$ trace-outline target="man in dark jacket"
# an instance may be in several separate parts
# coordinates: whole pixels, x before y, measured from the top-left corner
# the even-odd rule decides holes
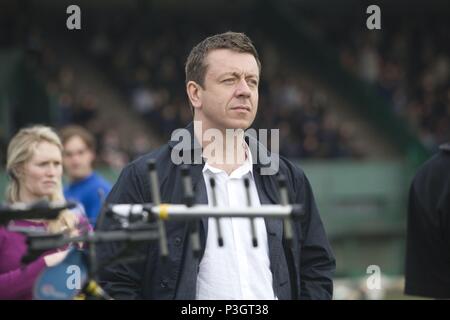
[[[280,203],[276,173],[286,177],[289,201],[303,205],[303,219],[293,222],[293,240],[290,244],[283,240],[284,227],[281,219],[253,218],[259,243],[257,249],[251,246],[248,218],[220,218],[225,246],[217,247],[217,230],[212,218],[202,218],[199,222],[201,252],[199,257],[194,256],[189,239],[190,225],[184,221],[166,221],[169,257],[161,260],[158,243],[135,246],[135,253],[144,256],[144,260],[112,264],[103,268],[99,276],[101,285],[115,298],[126,299],[331,299],[333,288],[332,278],[335,268],[335,260],[318,212],[311,187],[304,173],[287,160],[270,153],[259,143],[252,139],[245,140],[243,131],[250,127],[256,115],[258,103],[258,88],[261,65],[256,50],[248,37],[240,33],[228,32],[207,38],[193,48],[186,62],[186,88],[195,121],[183,131],[189,136],[188,142],[171,140],[168,144],[136,160],[124,169],[108,197],[107,203],[144,203],[153,201],[146,164],[150,158],[156,161],[162,203],[183,203],[183,187],[180,163],[189,164],[195,196],[195,203],[212,205],[210,178],[216,179],[217,203],[221,206],[245,206],[243,180],[250,181],[249,193],[253,206]],[[120,244],[108,243],[98,247],[100,262],[113,257],[120,251]],[[219,132],[224,137],[231,128],[233,135],[232,139],[210,138]],[[106,229],[113,223],[106,219],[100,228]],[[266,161],[261,155],[269,155],[270,161]],[[231,154],[231,161],[226,157]]]
[[[418,171],[411,185],[409,197],[408,214],[406,259],[405,270],[405,294],[442,299],[450,299],[450,143],[440,145],[440,151],[425,163]]]

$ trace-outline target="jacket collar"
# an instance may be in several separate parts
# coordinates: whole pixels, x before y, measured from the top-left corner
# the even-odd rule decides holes
[[[175,131],[168,143],[170,149],[175,149],[178,153],[182,155],[186,152],[190,154],[191,163],[195,165],[197,164],[201,164],[203,169],[204,163],[202,156],[202,147],[196,138],[194,132],[194,125],[192,121],[183,129],[179,129]],[[253,161],[253,168],[256,169],[269,168],[271,164],[271,161],[279,161],[278,157],[272,158],[271,153],[263,144],[258,141],[258,139],[247,131],[245,137],[246,142],[249,147]],[[189,141],[185,141],[182,139],[187,139],[188,137]],[[177,131],[182,130],[184,131]]]

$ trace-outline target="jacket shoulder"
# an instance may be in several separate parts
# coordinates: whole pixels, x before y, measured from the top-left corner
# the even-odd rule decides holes
[[[296,179],[296,180],[300,179],[300,182],[303,182],[306,177],[304,172],[302,168],[298,165],[293,163],[293,162],[282,156],[279,156],[279,173],[284,175],[285,176],[289,179]]]
[[[439,148],[441,151],[442,152],[447,153],[445,154],[450,155],[450,141],[449,143],[445,143],[440,145]]]
[[[415,184],[422,185],[425,181],[429,181],[433,183],[436,183],[440,181],[447,181],[450,175],[450,151],[445,151],[441,149],[441,151],[434,155],[429,159],[418,169],[413,182]]]
[[[170,158],[170,152],[169,148],[167,144],[166,144],[148,153],[141,156],[134,160],[125,167],[126,170],[135,170],[137,174],[142,174],[148,172],[148,162],[151,160],[155,160],[156,164],[156,169],[159,173],[163,163],[167,163]]]

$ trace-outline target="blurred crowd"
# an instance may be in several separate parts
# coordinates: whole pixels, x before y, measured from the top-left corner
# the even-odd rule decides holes
[[[201,25],[190,24],[184,28],[175,29],[169,26],[160,25],[144,28],[141,24],[119,19],[109,24],[104,24],[89,40],[89,51],[110,75],[129,98],[132,109],[148,122],[163,139],[167,139],[174,129],[185,126],[192,118],[184,87],[184,63],[190,49],[199,39],[208,34]],[[354,133],[350,124],[339,122],[330,111],[333,106],[325,91],[310,84],[308,79],[296,72],[289,66],[279,63],[280,54],[262,34],[249,32],[261,56],[263,71],[260,87],[259,112],[254,128],[280,128],[280,154],[293,158],[347,158],[362,157],[365,153],[353,143]],[[218,25],[218,32],[227,29]],[[125,27],[127,32],[123,33]]]
[[[396,114],[406,120],[422,142],[430,151],[435,152],[440,144],[450,140],[450,34],[448,30],[448,19],[429,16],[423,14],[420,19],[384,19],[381,31],[368,31],[361,27],[365,22],[357,21],[343,26],[336,21],[335,23],[320,21],[320,29],[316,21],[316,30],[320,30],[321,38],[338,49],[340,62],[349,71],[361,79],[373,85],[378,93],[388,101]]]
[[[99,107],[101,103],[95,93],[89,90],[78,90],[76,72],[75,67],[68,63],[62,58],[58,56],[58,50],[53,47],[51,43],[43,42],[42,50],[38,51],[36,56],[39,61],[39,66],[40,74],[46,85],[46,90],[48,94],[56,112],[54,127],[60,129],[67,125],[74,124],[83,126],[93,134],[98,142],[97,159],[98,164],[105,164],[113,168],[120,169],[131,159],[136,156],[135,143],[130,143],[128,147],[124,146],[119,137],[118,132],[114,130],[114,127],[109,127],[99,121],[99,113],[106,110]],[[138,137],[130,137],[130,140],[138,139]],[[34,36],[39,39],[39,34]]]
[[[38,80],[45,84],[45,90],[53,107],[54,114],[52,118],[54,122],[50,124],[58,130],[70,124],[79,125],[87,129],[95,136],[97,143],[97,155],[96,164],[105,165],[119,170],[131,160],[149,151],[150,145],[144,134],[136,134],[122,139],[113,124],[100,121],[100,114],[109,108],[97,96],[94,88],[88,89],[84,86],[80,86],[76,66],[66,59],[58,41],[58,34],[52,34],[52,38],[47,38],[48,30],[38,25],[32,25],[24,36],[18,38],[18,45],[22,46],[26,53],[27,63],[32,65]],[[89,55],[83,58],[93,59]],[[72,48],[65,48],[66,51]]]
[[[129,103],[128,112],[134,112],[157,136],[158,141],[165,141],[176,128],[184,127],[192,118],[184,87],[184,63],[190,49],[200,39],[213,31],[204,24],[181,20],[175,26],[164,19],[147,19],[124,14],[120,15],[106,15],[92,23],[89,32],[82,33],[82,43],[76,44],[83,54],[83,59],[89,59],[108,77]],[[368,33],[347,23],[345,28],[324,21],[316,22],[316,30],[328,44],[337,48],[342,65],[362,80],[372,83],[377,91],[391,103],[396,113],[407,119],[425,145],[432,151],[450,135],[449,38],[443,25],[438,24],[428,26],[420,32],[409,29],[408,25],[391,30]],[[284,63],[279,52],[263,34],[246,25],[239,27],[240,22],[222,25],[216,22],[217,33],[226,30],[229,25],[235,26],[235,31],[247,31],[254,41],[263,61],[263,72],[260,87],[259,111],[254,128],[280,128],[280,153],[290,158],[320,158],[327,159],[364,157],[366,151],[355,143],[355,132],[351,124],[333,114],[334,103],[327,92],[313,83],[309,78]],[[45,37],[42,28],[30,27],[24,43],[33,54],[48,93],[58,110],[56,128],[72,123],[84,126],[96,136],[98,143],[99,162],[117,168],[151,149],[145,133],[124,139],[133,143],[123,144],[114,128],[99,124],[98,119],[100,101],[94,92],[80,92],[76,90],[76,70],[58,54],[58,43]]]

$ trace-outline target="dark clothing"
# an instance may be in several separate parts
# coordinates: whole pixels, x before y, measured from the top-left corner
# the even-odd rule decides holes
[[[310,184],[303,172],[286,159],[279,158],[279,172],[287,177],[289,196],[291,201],[304,205],[304,216],[301,222],[294,222],[294,239],[292,248],[283,242],[283,222],[279,219],[265,219],[268,237],[270,261],[275,295],[280,299],[331,299],[333,287],[332,278],[335,268],[335,260],[316,207]],[[168,220],[166,226],[169,254],[168,260],[164,261],[160,258],[158,242],[142,245],[136,249],[147,257],[145,261],[130,263],[120,263],[104,268],[100,274],[100,283],[114,298],[129,299],[195,299],[199,259],[194,258],[190,246],[187,222]],[[171,141],[166,145],[138,159],[127,166],[123,171],[108,197],[107,203],[147,203],[152,201],[146,162],[150,159],[156,159],[162,203],[183,203],[183,189],[180,166],[171,162],[171,152],[178,147],[177,142]],[[253,173],[261,204],[274,204],[279,203],[276,175],[261,175],[262,164],[254,164]],[[204,163],[189,165],[197,204],[207,204],[207,194],[202,172]],[[101,244],[98,250],[101,260],[116,255],[119,247],[113,243]],[[199,224],[203,251],[206,243],[208,219],[204,217]],[[201,152],[201,148],[193,140],[189,152]],[[103,230],[112,224],[109,220],[105,220],[105,224],[99,227]],[[193,124],[187,127],[193,138]],[[257,159],[256,154],[250,144],[253,159]]]
[[[450,298],[450,145],[443,145],[440,152],[427,161],[419,170],[414,179],[410,189],[408,215],[407,241],[405,280],[405,294],[439,298]]]

